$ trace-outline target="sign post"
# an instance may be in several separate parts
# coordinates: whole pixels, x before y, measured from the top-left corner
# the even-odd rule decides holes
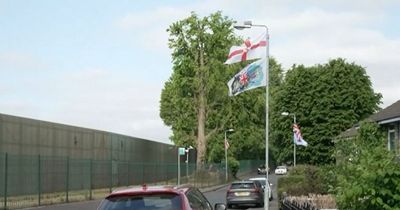
[[[180,165],[180,157],[181,155],[185,155],[185,148],[179,147],[178,150],[178,157],[177,155],[178,159],[178,167],[177,171],[178,169],[177,185],[180,185],[180,180],[181,174],[180,176],[181,172],[180,174],[181,169],[179,168],[181,168]]]

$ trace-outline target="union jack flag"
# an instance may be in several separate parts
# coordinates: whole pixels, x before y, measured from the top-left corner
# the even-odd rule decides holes
[[[226,151],[230,146],[228,140],[225,138],[224,144]]]
[[[293,139],[295,144],[297,145],[308,146],[308,144],[303,138],[301,134],[300,127],[299,128],[298,124],[293,124],[293,133],[294,137]]]

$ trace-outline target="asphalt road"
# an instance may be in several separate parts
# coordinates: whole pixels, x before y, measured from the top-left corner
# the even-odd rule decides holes
[[[94,200],[92,201],[81,202],[55,205],[49,206],[45,206],[33,208],[28,208],[25,210],[74,210],[72,209],[81,210],[96,210],[96,209],[100,202],[100,200]],[[213,206],[217,203],[225,203],[225,199],[227,188],[227,186],[222,186],[222,187],[216,190],[205,192],[204,194]],[[276,186],[277,188],[277,176],[273,174],[270,174],[269,178],[272,185],[273,197],[274,199],[270,202],[269,209],[272,210],[278,210],[277,193]],[[263,208],[243,208],[246,209],[265,209]],[[258,175],[255,175],[251,177],[255,177]]]
[[[217,190],[204,193],[204,194],[213,206],[217,203],[225,203],[226,201],[225,197],[226,195],[227,190],[227,186],[224,187]],[[269,210],[278,210],[277,191],[277,176],[274,174],[269,174],[269,179],[272,184],[273,199],[274,200],[270,201]],[[246,208],[247,207],[241,207],[241,209],[264,209],[264,207],[258,208],[254,208],[250,207]],[[257,175],[253,175],[252,177],[257,177]]]

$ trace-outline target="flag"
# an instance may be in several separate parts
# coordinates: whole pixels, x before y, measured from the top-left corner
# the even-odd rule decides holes
[[[260,59],[248,65],[233,77],[227,84],[229,88],[229,96],[234,96],[239,94],[245,91],[266,85],[266,62],[265,57],[264,59]]]
[[[243,61],[256,59],[266,57],[266,44],[267,46],[266,37],[266,32],[262,33],[258,38],[253,40],[247,39],[244,42],[241,46],[232,46],[229,53],[228,58],[225,64],[231,64]]]
[[[308,146],[308,144],[303,138],[301,134],[301,132],[299,126],[297,124],[293,124],[293,131],[294,137],[293,139],[295,144],[297,145]]]
[[[224,144],[226,151],[230,146],[228,140],[225,138]]]

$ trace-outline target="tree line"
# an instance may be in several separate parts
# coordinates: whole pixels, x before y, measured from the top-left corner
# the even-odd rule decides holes
[[[166,125],[171,127],[173,133],[170,139],[177,145],[187,147],[191,145],[197,149],[197,164],[219,162],[224,159],[224,132],[232,127],[235,131],[227,135],[230,143],[229,157],[236,159],[263,159],[265,155],[265,88],[260,88],[245,92],[234,97],[229,97],[226,83],[249,62],[230,65],[223,64],[232,45],[240,45],[243,39],[235,35],[233,27],[235,21],[217,12],[205,17],[200,17],[193,12],[189,17],[171,24],[168,29],[169,35],[169,46],[172,51],[173,72],[162,91],[160,102],[160,116]],[[290,163],[293,158],[292,118],[280,115],[283,111],[295,114],[304,138],[308,143],[309,147],[298,147],[297,162],[317,165],[331,163],[335,160],[333,139],[339,134],[378,110],[382,96],[374,91],[369,77],[364,67],[343,58],[335,58],[324,63],[311,66],[297,64],[285,70],[277,59],[270,58],[269,66],[270,88],[269,106],[270,124],[270,160],[275,164]]]

